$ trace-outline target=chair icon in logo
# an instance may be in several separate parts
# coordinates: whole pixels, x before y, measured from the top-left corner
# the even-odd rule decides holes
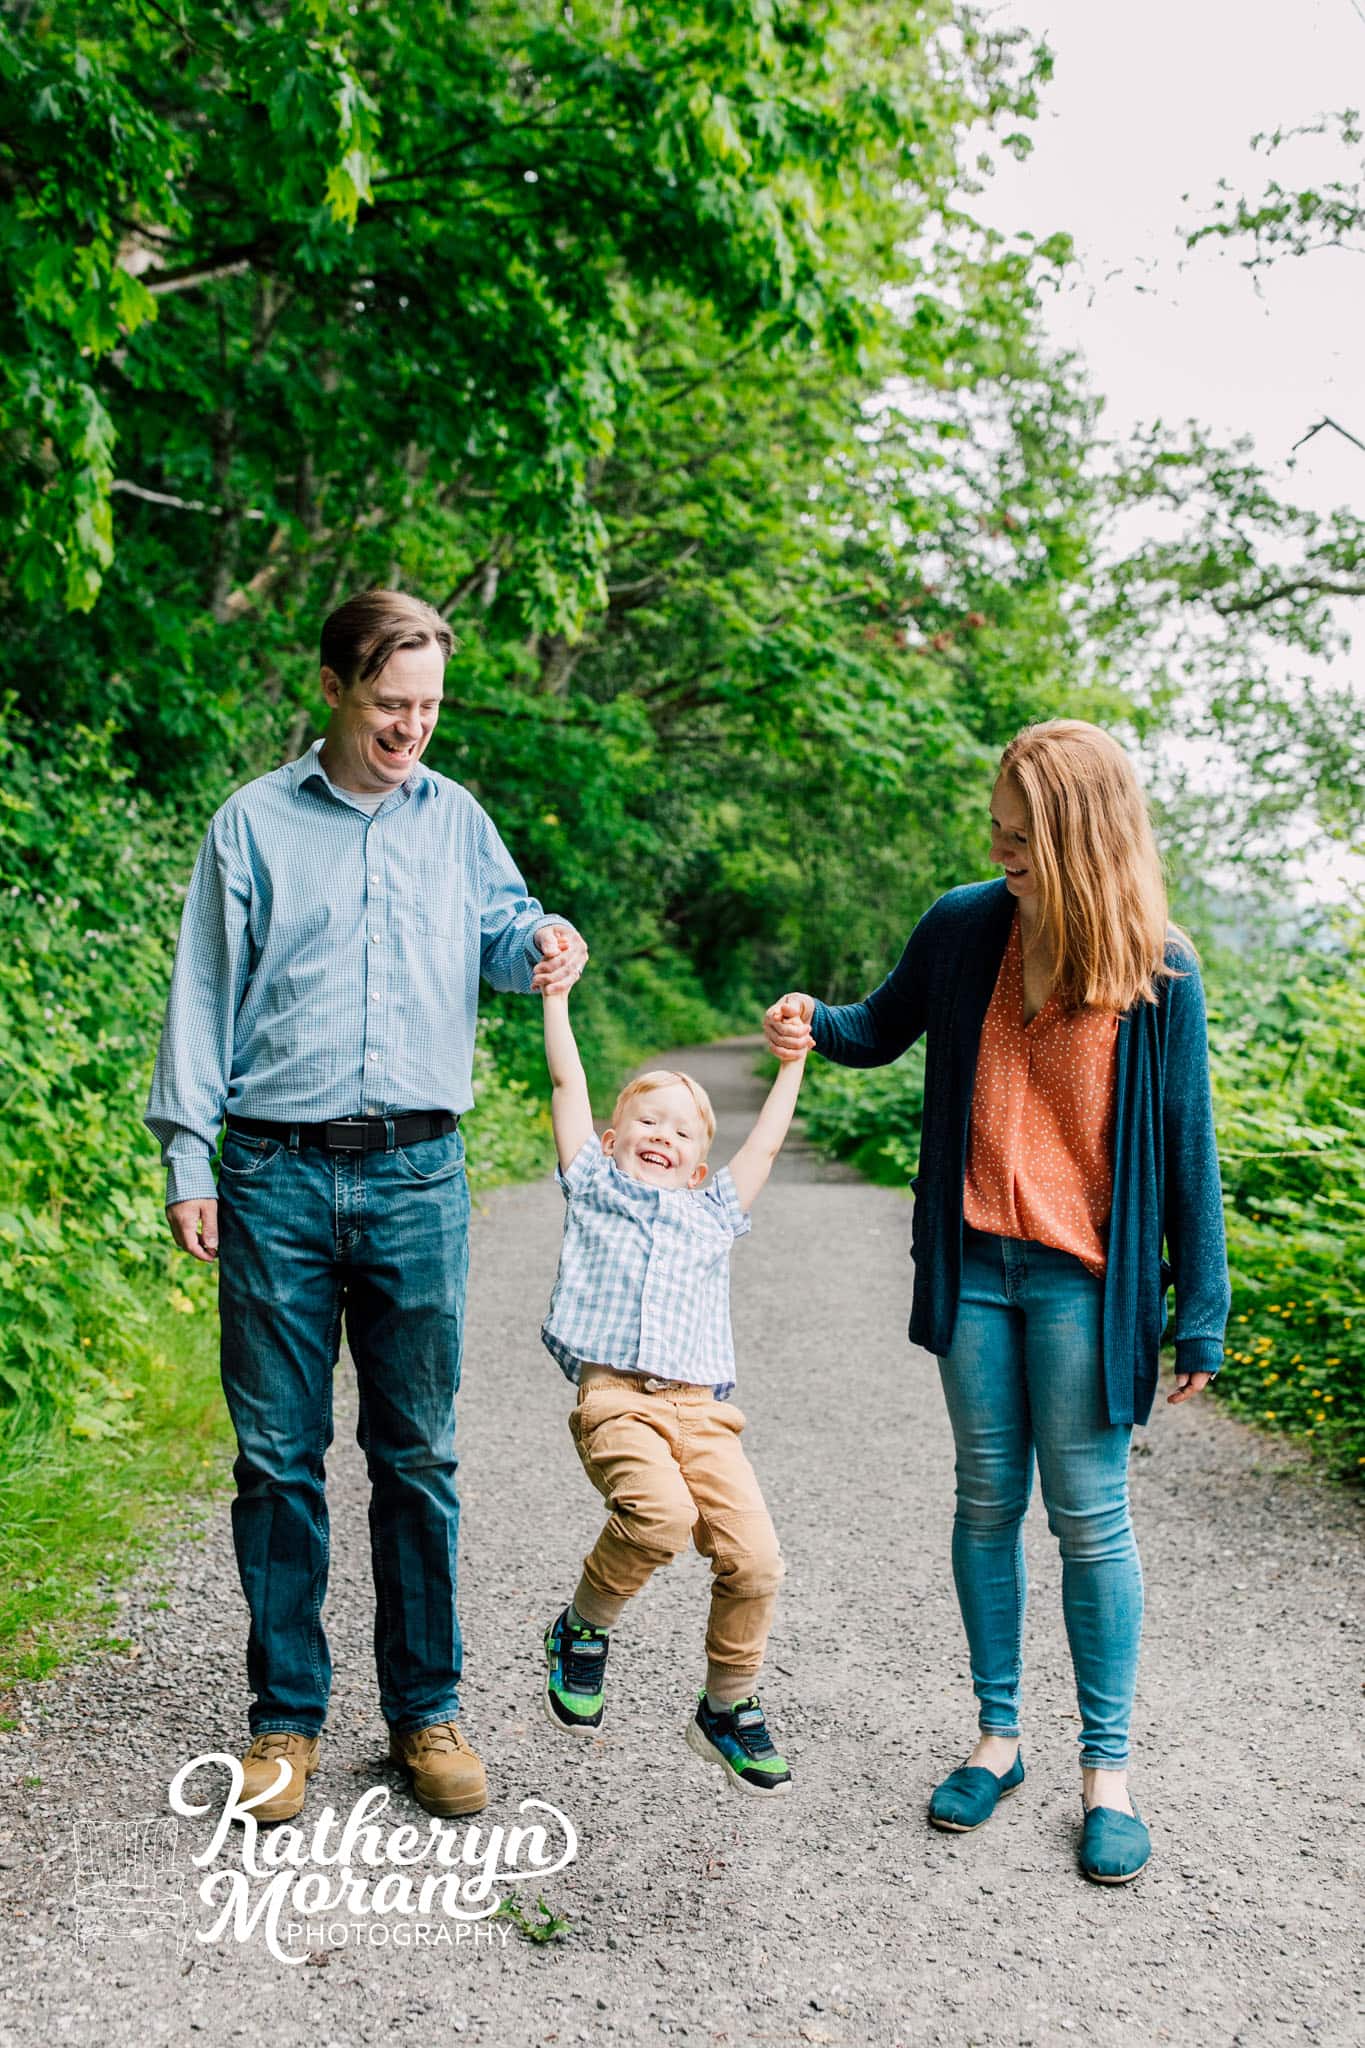
[[[177,1953],[183,1953],[189,1935],[183,1873],[178,1864],[178,1822],[151,1816],[141,1821],[78,1821],[74,1826],[77,1944],[116,1932],[140,1941],[157,1926],[174,1933]]]

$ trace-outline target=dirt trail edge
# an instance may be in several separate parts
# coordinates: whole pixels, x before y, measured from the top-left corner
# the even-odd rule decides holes
[[[763,1698],[797,1776],[794,1796],[770,1808],[731,1792],[681,1742],[700,1670],[707,1567],[694,1555],[658,1576],[615,1635],[604,1734],[583,1746],[550,1727],[541,1705],[541,1631],[567,1596],[599,1516],[566,1431],[567,1388],[537,1338],[556,1263],[563,1203],[552,1181],[495,1192],[476,1217],[460,1424],[465,1727],[487,1762],[493,1802],[482,1824],[527,1825],[526,1798],[551,1802],[577,1831],[576,1861],[517,1890],[532,1921],[537,1891],[571,1926],[566,1940],[536,1948],[510,1923],[289,1907],[297,1966],[272,1956],[264,1927],[201,1942],[214,1919],[191,1859],[208,1844],[228,1775],[201,1770],[194,1791],[217,1802],[204,1820],[169,1820],[167,1784],[188,1759],[245,1743],[244,1621],[224,1502],[207,1511],[203,1533],[133,1583],[121,1625],[135,1656],[95,1662],[21,1692],[21,1727],[0,1738],[0,2045],[269,2042],[276,2048],[354,2048],[364,2043],[899,2043],[1344,2043],[1362,2038],[1360,1662],[1354,1614],[1363,1545],[1360,1507],[1206,1403],[1157,1413],[1135,1446],[1133,1494],[1148,1593],[1145,1648],[1135,1727],[1134,1792],[1154,1835],[1154,1863],[1133,1888],[1101,1890],[1079,1876],[1077,1730],[1054,1547],[1036,1500],[1030,1518],[1025,1787],[981,1833],[954,1840],[926,1828],[925,1798],[970,1743],[968,1664],[949,1579],[952,1454],[933,1361],[907,1348],[909,1204],[792,1144],[733,1259],[739,1399],[788,1562]],[[427,1822],[387,1763],[374,1693],[365,1473],[354,1439],[353,1382],[343,1360],[329,1479],[334,1542],[327,1616],[336,1672],[330,1720],[303,1825],[387,1787],[382,1829]],[[761,1095],[750,1042],[686,1054],[717,1100],[723,1161]],[[215,1866],[241,1872],[238,1830]]]

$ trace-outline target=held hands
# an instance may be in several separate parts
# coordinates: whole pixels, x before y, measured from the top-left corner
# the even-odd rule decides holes
[[[583,971],[589,956],[586,943],[577,932],[565,926],[542,926],[534,935],[543,957],[534,970],[531,985],[532,991],[547,995],[567,995]]]
[[[802,1058],[815,1046],[810,1027],[815,1005],[814,997],[800,992],[789,992],[768,1008],[764,1015],[764,1031],[770,1049],[782,1064]]]
[[[1166,1397],[1168,1405],[1178,1405],[1188,1400],[1204,1390],[1214,1375],[1198,1372],[1191,1374],[1176,1374],[1175,1390]]]
[[[211,1263],[216,1261],[218,1253],[218,1205],[215,1198],[187,1200],[168,1205],[166,1212],[171,1233],[177,1246],[201,1262]]]

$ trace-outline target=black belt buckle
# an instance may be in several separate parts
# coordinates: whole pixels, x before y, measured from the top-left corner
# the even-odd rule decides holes
[[[326,1147],[329,1151],[354,1152],[366,1152],[369,1148],[369,1120],[365,1118],[348,1118],[329,1121],[324,1127]]]

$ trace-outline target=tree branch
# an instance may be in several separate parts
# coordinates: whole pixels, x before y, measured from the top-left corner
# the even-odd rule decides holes
[[[1211,608],[1220,616],[1226,617],[1256,612],[1284,599],[1302,595],[1358,597],[1365,596],[1365,581],[1334,581],[1327,577],[1306,576],[1287,580],[1245,597],[1234,597],[1223,601],[1211,600]]]
[[[259,244],[241,252],[228,253],[174,270],[150,270],[143,273],[139,282],[154,296],[190,289],[224,278],[242,274],[250,269],[255,258],[265,253],[267,245]]]
[[[201,513],[218,518],[226,516],[224,507],[202,501],[188,500],[176,495],[150,489],[127,479],[115,478],[110,486],[111,492],[126,494],[146,502]],[[253,508],[244,508],[237,516],[248,519],[263,520],[269,516],[266,512]]]
[[[784,322],[775,321],[718,362],[708,366],[701,373],[659,397],[657,403],[662,406],[671,404],[724,374],[729,368],[783,330]],[[648,374],[665,375],[667,370]]]
[[[1322,419],[1305,433],[1291,448],[1291,454],[1325,429],[1331,429],[1342,436],[1363,452],[1365,452],[1365,442],[1343,427],[1329,416],[1324,415]]]
[[[631,583],[607,586],[609,609],[612,614],[620,614],[646,604],[655,593],[665,585],[673,574],[698,552],[702,544],[701,539],[693,539],[672,562]]]

